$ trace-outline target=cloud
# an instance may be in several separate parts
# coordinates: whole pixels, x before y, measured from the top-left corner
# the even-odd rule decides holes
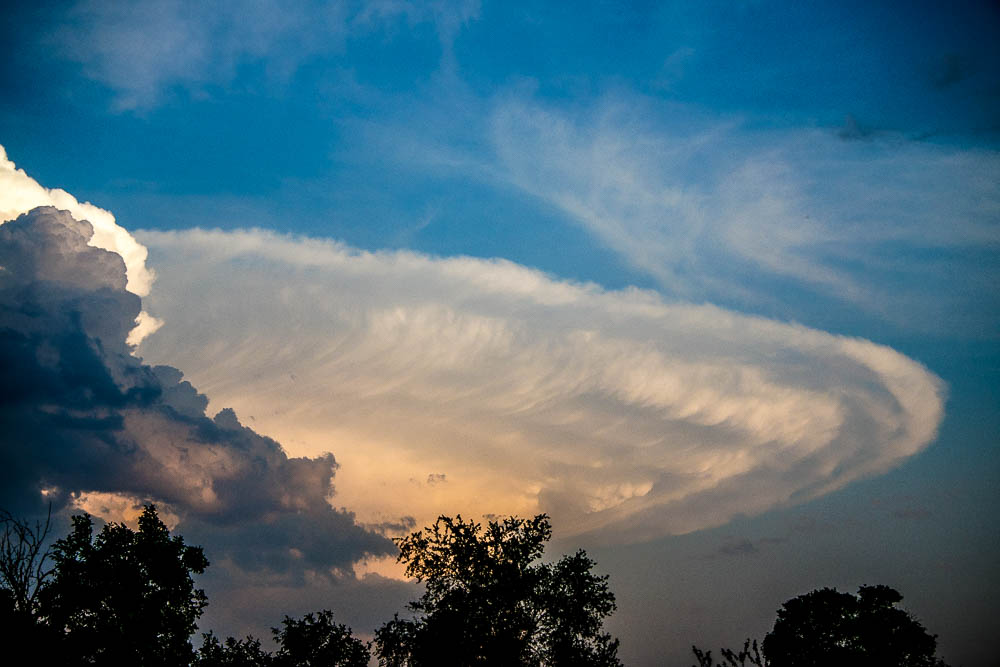
[[[146,0],[124,4],[102,0],[82,0],[67,11],[60,26],[54,30],[51,41],[65,58],[80,63],[85,75],[110,87],[116,94],[115,106],[120,110],[147,109],[162,103],[172,87],[203,93],[212,86],[229,84],[241,68],[260,65],[269,79],[286,82],[300,65],[315,57],[341,53],[350,35],[367,33],[402,20],[411,25],[428,22],[435,25],[446,51],[460,27],[478,14],[478,1],[451,3],[417,0],[383,0],[332,2],[313,0],[292,5],[271,0],[254,0],[248,3],[190,2],[183,0]]]
[[[362,252],[334,242],[255,231],[197,231],[139,232],[161,276],[149,301],[169,322],[140,346],[143,356],[183,367],[216,405],[231,405],[294,452],[306,455],[333,448],[344,468],[338,473],[338,497],[371,524],[410,514],[422,523],[442,512],[469,515],[550,512],[563,535],[588,535],[597,541],[640,540],[718,525],[738,514],[754,514],[833,491],[857,479],[883,472],[925,448],[935,437],[943,412],[943,383],[919,364],[884,346],[712,307],[671,303],[649,290],[606,291],[595,285],[564,282],[507,261],[434,257],[408,252]],[[412,484],[440,474],[447,484]]]
[[[751,129],[737,119],[712,120],[684,106],[668,107],[634,95],[608,96],[600,103],[575,111],[541,105],[522,95],[508,95],[497,102],[490,127],[496,158],[490,174],[552,205],[642,271],[655,278],[666,293],[690,300],[707,300],[788,318],[806,318],[829,326],[828,314],[848,303],[863,314],[908,330],[991,338],[999,336],[1000,306],[994,286],[1000,282],[1000,272],[994,259],[1000,246],[1000,153],[992,150],[950,147],[867,133],[865,142],[839,142],[836,131]],[[847,134],[861,136],[849,119]]]
[[[118,254],[125,263],[127,279],[126,289],[139,296],[147,295],[155,278],[155,273],[146,267],[147,250],[126,230],[117,224],[112,213],[86,202],[82,203],[61,188],[50,189],[43,187],[8,159],[4,147],[0,144],[0,226],[39,206],[49,206],[68,211],[73,218],[79,221],[88,221],[93,231],[89,245]],[[135,345],[162,325],[162,321],[144,311],[140,311],[127,338],[130,345]]]
[[[319,451],[313,458],[289,458],[278,443],[242,425],[231,410],[223,410],[210,419],[205,413],[207,402],[172,366],[148,366],[132,354],[126,340],[140,311],[140,297],[126,290],[126,267],[121,255],[92,245],[93,226],[53,207],[38,207],[0,227],[0,368],[7,381],[0,394],[0,506],[25,515],[52,501],[56,510],[69,507],[106,508],[114,514],[130,511],[140,501],[158,502],[191,542],[204,545],[211,558],[231,562],[244,570],[303,576],[306,571],[321,575],[351,570],[352,564],[366,557],[390,554],[394,548],[387,538],[359,526],[350,512],[329,505],[337,463],[331,454]]]
[[[89,245],[116,253],[124,259],[127,275],[127,289],[140,296],[147,296],[156,274],[146,267],[147,250],[133,238],[129,232],[117,224],[112,213],[86,202],[80,203],[70,193],[58,188],[49,189],[42,186],[8,159],[5,149],[0,145],[0,225],[39,206],[49,206],[68,211],[77,221],[88,221],[94,230]]]
[[[749,539],[743,538],[738,539],[730,539],[718,549],[717,554],[724,556],[744,556],[756,554],[760,550]]]

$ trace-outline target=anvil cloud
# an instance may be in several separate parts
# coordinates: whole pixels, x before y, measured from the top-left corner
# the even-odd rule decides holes
[[[138,297],[124,290],[126,263],[90,245],[90,225],[56,209],[40,209],[2,228],[9,239],[4,262],[11,300],[25,297],[16,284],[62,285],[47,302],[54,308],[80,290],[111,290],[114,300],[77,297],[80,325],[55,316],[43,328],[59,341],[74,326],[100,342],[94,383],[111,391],[107,404],[85,409],[95,427],[77,442],[83,461],[108,448],[129,450],[108,467],[86,480],[49,468],[19,482],[51,485],[69,493],[92,492],[159,499],[207,522],[243,513],[326,511],[335,451],[341,464],[336,502],[353,509],[366,524],[407,526],[444,512],[478,514],[549,512],[565,535],[585,535],[594,542],[638,541],[720,525],[738,514],[754,514],[822,495],[860,478],[884,472],[930,444],[943,416],[943,383],[918,363],[882,345],[704,305],[667,302],[654,292],[566,282],[508,261],[434,257],[406,251],[366,253],[332,241],[286,236],[260,230],[139,232],[140,244],[100,209],[89,207],[144,257],[147,246],[160,278],[143,303],[167,323],[137,349],[160,368],[145,366],[129,354],[121,329],[138,315]],[[265,477],[252,483],[241,457],[258,448],[274,461]],[[279,446],[240,425],[236,413],[301,456],[320,458],[289,460]],[[11,165],[8,190],[47,191]],[[332,533],[355,531],[352,516],[333,513]],[[375,539],[350,557],[386,552]],[[215,410],[234,407],[201,425],[209,398]],[[203,399],[172,367],[181,368],[208,397]],[[78,219],[90,213],[64,192]],[[45,362],[19,373],[42,378]],[[293,489],[309,490],[310,498],[297,501]],[[50,468],[65,457],[44,456]],[[151,275],[141,261],[134,272]]]
[[[255,231],[197,231],[139,232],[161,277],[147,303],[168,323],[139,349],[148,358],[178,364],[219,405],[230,405],[298,454],[332,448],[344,466],[338,478],[339,498],[371,523],[410,514],[423,521],[438,512],[497,513],[548,511],[564,534],[586,534],[596,541],[640,540],[719,525],[739,513],[754,513],[811,498],[891,468],[932,442],[943,413],[943,383],[918,363],[882,345],[701,305],[669,303],[654,293],[640,290],[607,291],[595,285],[564,282],[508,261],[434,257],[408,252],[362,252],[334,242]]]

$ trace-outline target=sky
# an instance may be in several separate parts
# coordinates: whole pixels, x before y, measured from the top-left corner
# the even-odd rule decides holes
[[[201,580],[211,600],[201,626],[226,634],[266,636],[282,616],[325,608],[366,636],[418,593],[394,562],[392,538],[428,524],[439,514],[484,518],[547,512],[555,530],[550,556],[587,548],[619,600],[609,624],[627,665],[690,665],[690,644],[716,649],[766,634],[782,601],[817,588],[889,584],[939,641],[939,654],[956,666],[997,665],[1000,541],[1000,46],[996,3],[850,2],[547,3],[392,0],[283,2],[20,2],[0,26],[0,323],[1,505],[28,516],[52,502],[60,517],[85,510],[105,520],[134,520],[143,502],[155,502],[173,529],[204,549],[212,565]]]

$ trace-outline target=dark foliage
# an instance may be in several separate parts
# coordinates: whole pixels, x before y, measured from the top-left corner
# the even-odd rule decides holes
[[[723,662],[713,662],[712,651],[702,651],[695,646],[691,646],[698,662],[697,667],[745,667],[749,666],[758,667],[769,667],[769,663],[762,655],[757,641],[747,638],[741,651],[735,651],[723,648],[720,652],[722,656]]]
[[[189,641],[207,601],[192,579],[209,565],[200,547],[186,546],[182,537],[172,536],[151,505],[144,509],[135,532],[123,524],[109,523],[95,536],[90,516],[75,516],[70,534],[48,547],[49,522],[31,524],[0,512],[0,629],[6,644],[40,647],[42,663],[68,665],[135,665],[141,667],[365,667],[371,658],[370,645],[357,638],[327,610],[295,619],[287,616],[273,632],[279,650],[269,654],[255,638],[220,640],[211,633],[204,634],[204,643],[196,653]],[[425,585],[424,595],[407,605],[414,618],[395,617],[375,632],[375,653],[384,667],[464,666],[545,667],[568,666],[619,666],[618,641],[603,631],[603,621],[616,607],[605,576],[593,574],[594,562],[582,550],[549,564],[540,560],[552,530],[546,514],[527,519],[509,518],[483,525],[442,516],[431,526],[397,541],[407,574]],[[888,586],[862,586],[856,596],[825,587],[783,603],[774,626],[761,645],[748,639],[740,651],[721,649],[721,661],[714,661],[711,652],[692,647],[699,667],[947,667],[935,654],[936,641],[913,616],[897,607],[903,596]]]
[[[907,612],[895,606],[902,600],[901,594],[888,586],[861,586],[857,595],[842,593],[830,588],[819,589],[785,602],[780,609],[773,629],[765,638],[759,650],[756,641],[747,640],[742,651],[721,650],[724,662],[713,664],[711,653],[692,647],[699,667],[744,667],[748,664],[758,667],[840,667],[844,665],[855,667],[947,667],[943,661],[935,657],[936,637],[927,633],[923,626]]]
[[[274,628],[273,632],[280,647],[272,664],[279,667],[367,667],[371,655],[366,643],[353,636],[351,629],[344,625],[335,623],[331,611],[323,610],[316,614],[308,613],[301,620],[285,617],[280,628]]]
[[[271,629],[280,648],[273,654],[263,650],[260,641],[250,636],[240,641],[230,637],[221,643],[212,633],[205,634],[203,644],[198,653],[195,667],[367,667],[370,657],[368,644],[353,636],[351,629],[344,625],[335,623],[331,611],[324,610],[314,614],[309,612],[301,620],[285,616],[281,627]]]
[[[274,664],[272,655],[261,648],[260,640],[248,636],[245,640],[237,640],[231,637],[227,638],[223,644],[212,632],[203,635],[204,642],[198,652],[197,659],[195,663],[196,667],[270,667]]]
[[[199,667],[366,667],[371,656],[367,644],[354,637],[348,627],[334,622],[332,613],[326,610],[297,619],[285,617],[280,628],[272,629],[280,650],[273,654],[262,649],[260,641],[252,637],[241,640],[228,638],[222,643],[213,633],[207,633],[197,654],[189,641],[207,601],[204,591],[195,588],[191,574],[201,574],[209,564],[200,547],[185,546],[183,538],[171,535],[151,504],[144,509],[135,532],[123,524],[109,523],[95,536],[90,515],[74,516],[71,533],[51,546],[46,544],[50,523],[33,525],[0,512],[0,637],[8,644],[29,642],[33,646],[43,646],[46,664],[81,665],[133,665],[141,667],[175,667],[194,664]]]
[[[190,663],[195,654],[189,640],[195,629],[195,624],[207,602],[204,592],[195,588],[190,574],[203,572],[209,564],[200,547],[187,547],[181,537],[172,537],[152,506],[147,506],[139,519],[139,531],[134,531],[122,524],[108,523],[95,538],[90,515],[74,516],[72,532],[53,547],[54,576],[40,593],[40,616],[52,629],[61,633],[66,659],[69,664],[122,664],[173,667]]]
[[[943,661],[935,658],[936,637],[927,633],[924,627],[907,612],[894,606],[902,600],[901,594],[888,586],[862,586],[856,595],[825,588],[788,600],[780,609],[773,630],[764,638],[763,649],[772,667],[831,667],[850,664],[859,667],[944,667]]]
[[[617,656],[618,641],[602,631],[603,619],[615,611],[614,597],[607,585],[607,577],[591,573],[594,563],[582,550],[553,564],[538,562],[552,531],[547,516],[541,514],[531,519],[510,518],[486,525],[441,516],[434,525],[396,541],[400,548],[399,561],[407,564],[406,574],[425,584],[425,594],[408,605],[416,619],[395,618],[376,631],[375,646],[381,665],[396,667],[422,667],[426,665],[548,665],[620,665]]]

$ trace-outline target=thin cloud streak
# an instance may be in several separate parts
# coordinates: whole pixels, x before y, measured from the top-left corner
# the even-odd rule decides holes
[[[565,534],[588,535],[595,541],[641,540],[719,525],[739,513],[754,514],[830,492],[860,478],[883,472],[925,448],[934,438],[943,413],[943,383],[918,363],[882,345],[706,306],[671,304],[649,290],[606,291],[595,285],[564,282],[507,261],[432,257],[409,252],[361,252],[334,242],[283,236],[263,231],[138,232],[162,278],[147,303],[169,323],[139,348],[147,359],[170,362],[185,370],[214,403],[230,405],[299,455],[334,448],[343,467],[338,476],[338,497],[371,524],[413,515],[420,523],[443,511],[475,514],[548,511]],[[444,474],[447,485],[425,482]]]
[[[342,55],[352,36],[365,35],[403,21],[409,25],[432,23],[438,33],[446,65],[451,58],[451,42],[463,25],[477,17],[480,5],[476,0],[452,3],[418,0],[363,0],[344,2],[312,1],[290,5],[270,0],[255,0],[249,3],[189,2],[182,0],[144,0],[126,5],[104,0],[81,0],[66,11],[50,36],[50,42],[64,58],[80,64],[86,76],[107,86],[115,93],[114,106],[118,111],[146,111],[162,104],[177,87],[199,97],[219,86],[225,87],[238,77],[241,68],[260,66],[268,83],[287,84],[302,65],[317,57]]]
[[[983,149],[951,148],[894,137],[868,142],[843,141],[832,132],[816,130],[748,130],[735,121],[703,120],[681,106],[665,110],[638,96],[610,96],[580,113],[544,106],[520,94],[499,99],[491,121],[497,177],[551,204],[677,296],[782,312],[784,306],[773,301],[777,285],[805,291],[832,303],[846,303],[909,330],[954,332],[973,337],[996,337],[999,307],[993,287],[1000,279],[994,257],[1000,246],[1000,152]]]

